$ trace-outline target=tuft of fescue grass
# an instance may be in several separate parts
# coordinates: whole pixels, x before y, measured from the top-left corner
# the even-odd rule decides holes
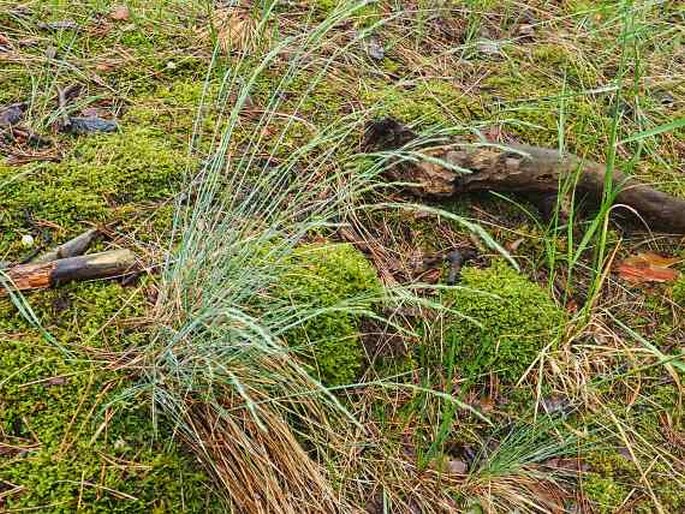
[[[148,394],[153,402],[153,416],[172,423],[178,436],[185,440],[222,487],[228,505],[239,512],[332,512],[346,509],[346,502],[331,485],[339,478],[333,461],[345,453],[344,434],[355,422],[336,397],[309,375],[300,357],[285,344],[281,335],[325,311],[306,305],[287,305],[272,296],[282,277],[293,272],[292,251],[301,241],[343,220],[372,177],[344,166],[344,156],[355,153],[349,142],[361,128],[362,119],[336,119],[324,127],[310,127],[297,117],[297,110],[281,113],[284,91],[304,70],[314,75],[310,87],[315,87],[345,48],[335,45],[329,30],[366,4],[362,2],[337,9],[319,23],[278,39],[271,38],[275,2],[250,16],[260,16],[253,22],[255,45],[263,45],[258,62],[243,53],[226,68],[213,108],[219,112],[216,132],[203,135],[199,118],[191,144],[191,152],[207,137],[211,150],[199,172],[189,168],[187,186],[177,208],[169,254],[163,266],[156,311],[160,326],[150,345],[141,352],[140,361],[145,379],[132,394]],[[247,126],[243,123],[257,84],[266,73],[278,86],[268,93],[261,114]],[[308,141],[291,152],[288,137],[304,127]],[[328,45],[336,50],[332,57],[320,58],[313,50]],[[224,59],[220,52],[218,43],[213,65],[218,66]],[[330,308],[356,310],[354,303]]]

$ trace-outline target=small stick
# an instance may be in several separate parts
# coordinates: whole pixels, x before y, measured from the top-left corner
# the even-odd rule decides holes
[[[31,260],[33,264],[50,262],[59,259],[78,256],[83,254],[87,250],[91,243],[95,240],[99,233],[97,229],[90,229],[48,252],[45,253]]]
[[[73,96],[79,92],[80,86],[73,84],[63,89],[58,87],[57,89],[58,93],[58,106],[62,120],[62,127],[66,128],[70,126],[71,122],[67,109],[68,100]]]
[[[11,288],[20,291],[43,289],[74,280],[83,280],[115,278],[139,271],[135,256],[130,250],[122,249],[108,251],[90,255],[71,257],[43,263],[33,263],[15,266],[3,272],[11,282]],[[0,284],[7,288],[6,279],[0,275]]]

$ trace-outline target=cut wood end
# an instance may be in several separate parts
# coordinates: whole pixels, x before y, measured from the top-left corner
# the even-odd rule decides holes
[[[59,284],[76,280],[86,280],[115,278],[131,274],[140,271],[135,254],[127,249],[118,249],[89,255],[64,258],[45,263],[34,263],[15,266],[9,269],[5,273],[10,282],[9,286],[16,290],[21,291],[43,289]],[[3,288],[2,293],[6,292]]]

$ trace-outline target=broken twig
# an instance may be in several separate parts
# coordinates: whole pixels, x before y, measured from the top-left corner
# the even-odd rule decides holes
[[[0,274],[0,284],[5,287],[20,291],[43,289],[74,280],[84,280],[114,278],[124,276],[139,271],[135,255],[129,250],[119,249],[88,255],[64,258],[48,262],[18,265],[4,271],[4,276]]]
[[[83,254],[97,237],[99,233],[97,229],[90,229],[50,251],[40,255],[31,261],[32,264],[44,263],[53,261],[59,259],[78,256]]]

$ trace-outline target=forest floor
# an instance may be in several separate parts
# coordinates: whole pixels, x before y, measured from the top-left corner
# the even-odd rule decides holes
[[[573,212],[570,221],[542,215],[527,197],[483,193],[422,205],[399,185],[383,185],[383,168],[397,156],[363,151],[364,126],[370,120],[392,116],[426,137],[448,135],[500,145],[522,143],[566,151],[610,165],[677,197],[685,198],[685,10],[681,2],[600,0],[555,2],[494,0],[339,2],[332,0],[242,2],[54,0],[0,3],[0,262],[23,263],[93,227],[102,234],[90,252],[122,247],[132,249],[149,272],[123,280],[80,282],[0,299],[0,512],[344,512],[685,512],[685,430],[682,401],[685,366],[685,277],[685,239],[613,223],[606,212]],[[637,255],[667,274],[628,276]],[[446,259],[456,251],[471,257],[457,277]],[[101,128],[116,124],[115,131],[74,129],[84,117]]]

